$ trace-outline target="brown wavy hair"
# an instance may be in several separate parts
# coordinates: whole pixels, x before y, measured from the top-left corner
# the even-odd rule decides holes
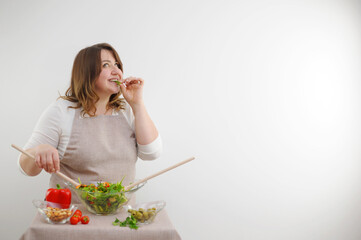
[[[74,108],[83,108],[82,112],[83,116],[87,114],[90,116],[95,116],[96,110],[95,103],[100,100],[94,90],[95,88],[95,82],[101,71],[101,50],[107,50],[113,53],[115,59],[119,64],[118,66],[123,73],[123,65],[118,54],[110,44],[105,43],[101,43],[82,49],[75,58],[73,65],[70,87],[66,91],[64,96],[59,96],[61,98],[77,104],[69,107]],[[112,108],[116,110],[124,109],[125,101],[123,98],[119,98],[121,94],[121,90],[116,94],[111,95],[106,109]]]

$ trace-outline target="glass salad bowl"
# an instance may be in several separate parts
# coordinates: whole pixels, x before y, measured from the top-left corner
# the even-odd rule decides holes
[[[164,201],[152,201],[154,202],[137,203],[139,204],[129,205],[125,206],[124,209],[128,212],[129,216],[133,216],[137,220],[140,225],[144,224],[148,224],[152,223],[159,212],[166,206],[166,202]]]
[[[77,209],[76,205],[71,204],[68,208],[64,208],[63,204],[39,200],[32,200],[33,204],[38,210],[45,220],[46,221],[51,224],[63,224],[67,223],[73,214]]]
[[[135,192],[145,185],[146,181],[137,185],[128,191],[124,191],[124,188],[121,184],[121,182],[112,184],[113,183],[103,182],[89,181],[75,187],[71,183],[66,183],[75,193],[81,202],[86,208],[90,212],[97,215],[112,215],[117,213],[119,209],[123,206],[128,203],[132,196],[134,192]]]

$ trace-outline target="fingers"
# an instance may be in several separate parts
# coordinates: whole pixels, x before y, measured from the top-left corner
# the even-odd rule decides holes
[[[130,105],[132,107],[136,105],[139,105],[139,103],[142,103],[142,93],[144,82],[145,81],[141,78],[133,77],[129,77],[123,80],[125,86],[121,86],[121,91],[125,99]]]
[[[35,157],[35,162],[38,168],[43,168],[41,163],[41,159],[39,154],[36,154]]]
[[[140,78],[132,77],[128,77],[121,82],[123,83],[119,85],[122,93],[124,94],[127,90],[133,89],[133,87],[140,86],[142,86],[144,84],[144,80]]]
[[[55,172],[60,170],[60,165],[59,156],[57,150],[49,145],[47,146],[42,145],[38,147],[38,150],[35,155],[35,162],[38,167],[44,169],[46,172],[51,173]]]
[[[124,93],[126,90],[126,84],[125,86],[124,82],[118,86],[120,87],[122,93]]]
[[[56,172],[60,170],[60,165],[59,156],[57,152],[55,153],[53,153],[53,160],[54,168],[54,172]]]
[[[43,168],[46,172],[50,172],[50,171],[53,167],[52,159],[51,154],[52,153],[48,153],[46,152],[41,154],[40,155],[40,163],[41,168]]]
[[[141,78],[133,77],[129,77],[125,79],[124,82],[124,83],[127,87],[132,85],[135,86],[143,86],[144,84],[144,80]]]
[[[46,156],[46,161],[44,165],[44,170],[48,172],[51,172],[53,168],[53,164],[52,153],[47,153]]]

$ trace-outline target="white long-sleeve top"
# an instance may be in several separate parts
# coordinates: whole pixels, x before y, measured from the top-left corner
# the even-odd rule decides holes
[[[75,106],[75,104],[69,101],[63,99],[59,99],[52,103],[43,113],[38,121],[30,138],[23,148],[27,149],[35,147],[41,144],[49,144],[58,150],[59,158],[61,162],[66,149],[69,142],[72,129],[72,125],[75,115],[75,108],[69,108],[69,106]],[[159,157],[162,151],[162,142],[159,134],[158,137],[152,142],[146,145],[142,145],[138,144],[138,157],[144,160],[153,160]],[[125,109],[118,112],[113,110],[113,115],[124,114],[127,121],[133,130],[135,130],[134,115],[130,106],[126,103]],[[23,174],[27,175],[21,167],[19,162],[20,156],[19,155],[18,164],[19,169]],[[86,115],[85,117],[90,117]]]

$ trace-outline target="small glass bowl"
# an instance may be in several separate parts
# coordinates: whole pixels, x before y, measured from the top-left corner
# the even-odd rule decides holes
[[[142,225],[143,224],[149,224],[153,222],[157,214],[166,206],[166,202],[164,201],[152,201],[154,202],[137,203],[139,204],[129,205],[125,206],[124,209],[128,212],[129,216],[133,215],[138,221],[138,224]],[[144,210],[142,215],[139,215],[139,211],[140,213],[142,208]],[[138,213],[131,211],[134,210],[138,211]],[[145,215],[144,212],[148,212]]]
[[[83,206],[85,206],[88,211],[96,215],[113,215],[117,213],[119,209],[121,209],[124,205],[128,203],[132,196],[134,192],[135,192],[145,185],[146,181],[137,185],[130,190],[124,192],[108,193],[99,193],[101,192],[96,193],[76,188],[71,183],[66,183],[76,194]],[[97,185],[97,181],[89,181],[82,184],[88,185],[92,184]]]
[[[64,205],[57,203],[39,200],[32,200],[34,206],[35,206],[46,221],[51,224],[63,224],[67,223],[73,214],[77,209],[76,205],[71,204],[68,208],[64,208]]]

